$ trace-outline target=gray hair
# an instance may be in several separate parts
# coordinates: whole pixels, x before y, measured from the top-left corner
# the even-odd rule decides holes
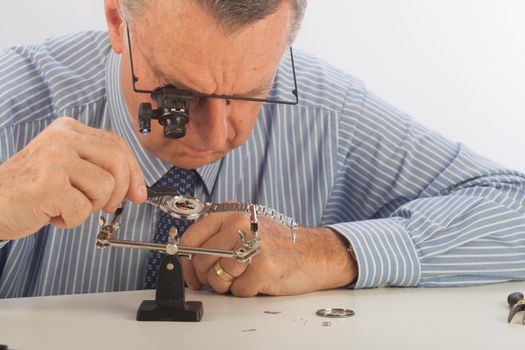
[[[292,26],[289,39],[291,45],[297,34],[301,24],[307,4],[307,0],[192,0],[205,9],[209,9],[214,17],[225,29],[229,33],[234,33],[257,21],[261,20],[275,12],[283,1],[288,1],[292,8]],[[121,5],[124,17],[129,21],[132,21],[134,17],[139,16],[144,11],[151,0],[121,0]]]

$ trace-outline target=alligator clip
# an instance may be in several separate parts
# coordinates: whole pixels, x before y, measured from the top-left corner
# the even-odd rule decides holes
[[[525,310],[525,302],[524,295],[519,292],[515,292],[508,295],[507,301],[510,307],[510,309],[507,321],[508,321],[509,324],[512,320],[515,314],[521,311]],[[525,312],[524,311],[523,317],[522,324],[524,324],[525,326]]]

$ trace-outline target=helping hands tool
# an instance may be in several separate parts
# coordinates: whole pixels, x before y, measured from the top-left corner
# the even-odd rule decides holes
[[[120,222],[124,208],[123,204],[117,209],[111,222],[107,225],[105,217],[100,217],[101,229],[97,236],[97,248],[120,247],[154,250],[166,253],[160,264],[157,285],[156,296],[155,300],[144,300],[137,311],[137,320],[153,321],[157,320],[168,321],[201,321],[203,310],[202,303],[197,301],[185,301],[185,295],[184,282],[180,257],[191,258],[194,254],[210,255],[225,258],[232,258],[240,262],[250,263],[252,258],[260,251],[261,241],[258,231],[258,215],[266,217],[290,228],[292,242],[296,241],[296,229],[298,225],[294,220],[270,208],[253,204],[233,202],[223,203],[205,203],[194,197],[182,195],[174,189],[157,187],[149,187],[147,203],[159,208],[177,219],[186,220],[196,220],[211,213],[228,212],[244,212],[250,214],[250,238],[244,230],[238,230],[241,246],[235,250],[227,250],[182,246],[178,244],[176,227],[170,229],[168,240],[166,244],[115,239],[117,234],[121,227]]]

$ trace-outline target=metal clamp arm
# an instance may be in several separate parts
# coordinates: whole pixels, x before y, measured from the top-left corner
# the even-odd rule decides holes
[[[174,226],[170,230],[167,244],[134,241],[128,240],[119,240],[115,238],[120,228],[120,219],[123,208],[119,206],[111,223],[106,224],[106,218],[100,217],[99,221],[102,227],[97,236],[97,247],[101,248],[114,247],[134,248],[138,249],[155,250],[165,252],[170,255],[178,255],[182,257],[192,258],[194,254],[207,255],[228,258],[232,258],[240,262],[251,262],[251,259],[259,252],[261,242],[258,236],[257,229],[257,218],[252,215],[251,218],[252,233],[250,239],[247,238],[245,232],[241,230],[239,232],[241,247],[235,250],[227,250],[207,248],[180,246],[176,239],[177,231]]]
[[[103,248],[114,246],[114,247],[131,248],[160,251],[172,255],[178,254],[181,257],[192,258],[192,256],[197,254],[215,256],[223,258],[232,258],[240,262],[250,262],[251,258],[257,254],[260,247],[260,243],[249,247],[250,248],[240,248],[237,250],[228,250],[205,248],[183,246],[175,244],[174,245],[166,244],[143,242],[124,240],[119,240],[116,239],[112,240],[108,240],[104,241]],[[100,242],[98,239],[96,243]]]

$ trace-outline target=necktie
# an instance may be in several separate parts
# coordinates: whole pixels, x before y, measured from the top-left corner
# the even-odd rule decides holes
[[[195,170],[187,170],[175,167],[173,167],[154,185],[162,187],[174,188],[184,195],[194,195],[195,174]],[[174,225],[177,229],[179,238],[191,223],[191,221],[181,220],[176,219],[161,210],[152,243],[157,243],[166,244],[169,230]],[[156,288],[159,266],[164,254],[156,251],[151,251],[148,257],[144,289],[152,289]]]

